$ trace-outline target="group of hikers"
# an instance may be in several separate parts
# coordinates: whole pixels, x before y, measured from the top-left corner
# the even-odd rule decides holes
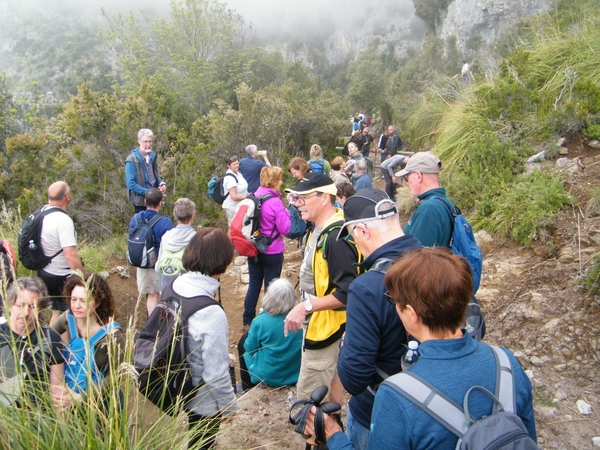
[[[244,159],[232,154],[226,160],[227,172],[222,181],[223,207],[230,228],[245,198],[261,199],[257,233],[269,237],[268,244],[247,260],[249,279],[242,318],[243,336],[239,343],[241,384],[234,386],[230,380],[229,325],[223,308],[215,302],[193,313],[188,319],[185,345],[193,384],[198,387],[185,406],[191,430],[204,430],[191,436],[188,448],[205,449],[213,447],[222,420],[236,413],[238,394],[258,384],[274,387],[296,384],[297,399],[314,399],[313,394],[325,385],[329,402],[342,404],[344,390],[350,394],[345,431],[335,415],[323,414],[316,402],[303,419],[302,432],[331,449],[378,449],[382,448],[453,449],[471,423],[451,427],[429,411],[424,399],[438,397],[462,410],[463,400],[468,397],[468,412],[473,421],[497,413],[497,403],[515,416],[522,436],[535,448],[536,437],[531,383],[513,354],[508,349],[495,349],[473,338],[466,328],[466,310],[475,300],[476,287],[470,262],[451,251],[455,207],[440,184],[441,160],[428,150],[409,155],[398,154],[403,144],[393,125],[387,126],[376,148],[371,136],[366,152],[354,134],[347,145],[348,160],[342,154],[327,162],[318,143],[310,147],[309,159],[293,158],[287,167],[297,184],[281,193],[284,169],[271,165],[266,152],[248,144]],[[51,342],[50,362],[44,374],[35,363],[29,367],[37,380],[46,379],[56,408],[66,408],[94,389],[100,392],[109,367],[121,364],[124,334],[114,319],[116,311],[108,283],[96,274],[83,275],[72,222],[67,214],[45,214],[41,245],[51,262],[34,277],[15,279],[8,291],[2,336],[31,350],[45,337]],[[137,147],[125,162],[126,183],[135,212],[130,223],[130,232],[144,223],[151,226],[156,258],[137,265],[136,282],[150,317],[163,296],[175,296],[184,304],[198,296],[217,298],[221,278],[237,253],[229,232],[215,227],[194,228],[195,204],[185,197],[175,200],[172,220],[161,213],[167,186],[158,173],[151,129],[140,129]],[[94,351],[92,368],[81,362],[84,371],[94,370],[94,386],[80,386],[66,378],[70,347],[75,338],[87,339]],[[306,224],[297,293],[291,281],[281,277],[287,239],[297,220]],[[419,206],[402,228],[394,195],[400,184],[406,185]],[[55,261],[66,272],[59,295],[49,296],[42,277]],[[63,181],[50,185],[48,209],[67,209],[71,190]],[[418,385],[399,377],[409,341],[418,341],[419,359],[405,372],[420,381]],[[381,155],[381,171],[386,183],[385,191],[373,188],[371,152]],[[49,297],[53,299],[52,309],[61,310],[47,327],[38,320],[39,311],[48,306]],[[499,394],[499,384],[511,387],[512,398]],[[29,351],[37,358],[44,358],[44,352]],[[50,220],[61,225],[45,227]]]

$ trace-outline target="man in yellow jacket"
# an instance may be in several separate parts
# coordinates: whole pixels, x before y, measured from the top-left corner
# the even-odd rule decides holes
[[[286,318],[284,333],[295,332],[304,328],[304,338],[301,367],[297,388],[297,399],[306,399],[317,386],[325,385],[330,387],[329,400],[342,403],[343,389],[337,373],[337,365],[340,342],[345,330],[346,314],[345,310],[348,287],[358,273],[355,263],[359,262],[359,253],[352,240],[335,240],[343,223],[343,212],[334,206],[337,189],[332,180],[324,174],[308,172],[297,186],[286,191],[291,194],[292,200],[304,220],[313,222],[315,226],[308,236],[306,249],[300,271],[300,287],[303,301],[289,312]]]

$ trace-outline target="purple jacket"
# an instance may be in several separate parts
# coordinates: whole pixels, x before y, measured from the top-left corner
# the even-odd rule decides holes
[[[276,254],[283,253],[285,249],[285,245],[283,235],[289,233],[291,226],[290,214],[279,197],[280,193],[273,189],[261,186],[255,192],[256,197],[267,194],[275,194],[276,196],[265,201],[261,208],[260,230],[263,235],[270,236],[274,236],[279,235],[267,249],[265,254]]]

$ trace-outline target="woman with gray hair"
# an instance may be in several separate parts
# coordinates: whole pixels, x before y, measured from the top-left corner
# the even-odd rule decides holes
[[[289,333],[286,338],[283,333],[285,316],[299,302],[291,282],[281,278],[271,282],[267,291],[262,300],[262,312],[253,320],[249,331],[240,340],[238,344],[240,363],[240,374],[243,390],[249,389],[262,381],[270,387],[278,387],[297,383],[300,368],[302,339],[302,332]]]
[[[0,372],[2,376],[0,380],[0,403],[33,407],[47,403],[48,395],[46,391],[49,387],[52,405],[58,409],[69,406],[70,397],[64,383],[64,362],[63,351],[64,347],[59,334],[39,321],[39,313],[50,305],[46,286],[39,277],[23,277],[16,280],[8,290],[5,313],[7,322],[0,325]]]

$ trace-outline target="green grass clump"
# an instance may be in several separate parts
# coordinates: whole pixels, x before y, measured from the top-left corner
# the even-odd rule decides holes
[[[600,253],[595,253],[591,259],[591,266],[582,276],[580,280],[583,287],[591,294],[596,295],[600,294]]]
[[[501,191],[497,197],[490,201],[491,214],[484,216],[477,216],[474,221],[473,226],[479,229],[483,228],[499,236],[509,238],[522,245],[529,246],[537,239],[541,230],[553,224],[554,215],[561,209],[574,202],[565,191],[562,182],[553,175],[535,170],[532,174],[511,184],[510,188]]]
[[[600,139],[600,125],[590,125],[584,130],[584,134],[590,138],[591,139]]]

